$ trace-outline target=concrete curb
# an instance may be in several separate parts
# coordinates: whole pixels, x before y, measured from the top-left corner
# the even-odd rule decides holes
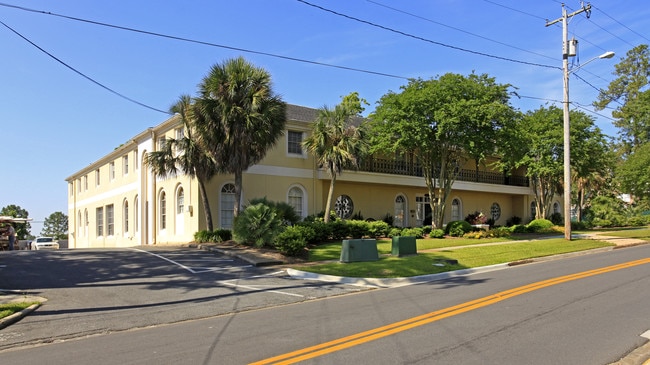
[[[394,278],[365,278],[343,277],[328,275],[323,275],[287,268],[287,274],[292,277],[297,279],[325,281],[359,286],[385,288],[391,288],[447,279],[449,278],[460,277],[482,272],[486,272],[504,269],[511,265],[506,263],[482,267],[452,271],[435,274],[408,277]]]
[[[17,312],[7,317],[0,319],[0,330],[10,325],[19,321],[24,317],[32,312],[42,305],[40,303],[36,303],[26,308],[19,312]]]

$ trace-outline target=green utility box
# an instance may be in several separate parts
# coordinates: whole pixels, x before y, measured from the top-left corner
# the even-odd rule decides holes
[[[392,238],[392,255],[395,256],[413,255],[417,254],[416,241],[416,236],[397,236]]]
[[[349,262],[372,261],[377,261],[379,258],[377,247],[376,239],[351,239],[349,240],[343,240],[341,252],[340,261],[345,263]]]

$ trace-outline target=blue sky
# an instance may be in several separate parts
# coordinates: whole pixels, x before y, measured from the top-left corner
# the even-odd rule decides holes
[[[67,185],[64,179],[104,155],[142,131],[169,118],[164,112],[183,94],[194,94],[198,83],[212,65],[240,55],[271,73],[276,91],[286,102],[316,108],[339,103],[340,97],[355,90],[371,104],[365,112],[373,111],[376,101],[389,90],[396,91],[412,77],[430,78],[447,73],[487,73],[501,83],[514,85],[521,98],[512,98],[512,106],[526,112],[562,99],[561,45],[562,29],[559,25],[546,27],[546,21],[562,17],[560,0],[418,0],[398,2],[386,0],[306,1],[314,6],[296,0],[182,1],[124,0],[102,1],[74,0],[7,0],[0,5],[0,54],[0,87],[3,167],[0,182],[0,208],[14,203],[31,212],[33,234],[39,234],[44,219],[56,210],[67,214]],[[596,88],[605,88],[613,78],[614,65],[634,46],[650,43],[650,8],[646,0],[593,1],[589,19],[583,12],[569,21],[569,36],[578,39],[578,56],[570,61],[577,66],[609,50],[617,53],[613,59],[596,61],[575,72],[587,82],[571,77],[570,100],[589,109],[597,94]],[[593,115],[598,126],[608,135],[617,135],[608,109]],[[93,24],[87,21],[102,23],[214,44],[206,45]],[[581,8],[578,1],[565,1],[569,13]],[[141,106],[111,92],[107,88],[147,106]],[[57,59],[96,82],[87,79],[51,57]]]

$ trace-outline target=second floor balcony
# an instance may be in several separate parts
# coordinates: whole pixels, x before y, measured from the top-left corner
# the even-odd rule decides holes
[[[387,174],[412,176],[423,177],[422,168],[419,163],[385,159],[373,158],[366,158],[359,168],[360,171]],[[478,171],[470,169],[461,169],[458,173],[456,181],[483,183],[524,187],[529,187],[529,181],[528,177],[521,175],[508,175],[504,173],[489,171]]]

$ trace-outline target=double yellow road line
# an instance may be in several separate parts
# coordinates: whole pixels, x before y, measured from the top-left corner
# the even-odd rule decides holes
[[[551,286],[571,281],[619,270],[650,263],[650,258],[638,260],[550,279],[533,283],[504,291],[474,300],[436,311],[428,313],[401,321],[320,344],[277,356],[252,363],[250,365],[285,364],[291,364],[328,354],[372,341],[446,318],[480,308],[517,296]]]

